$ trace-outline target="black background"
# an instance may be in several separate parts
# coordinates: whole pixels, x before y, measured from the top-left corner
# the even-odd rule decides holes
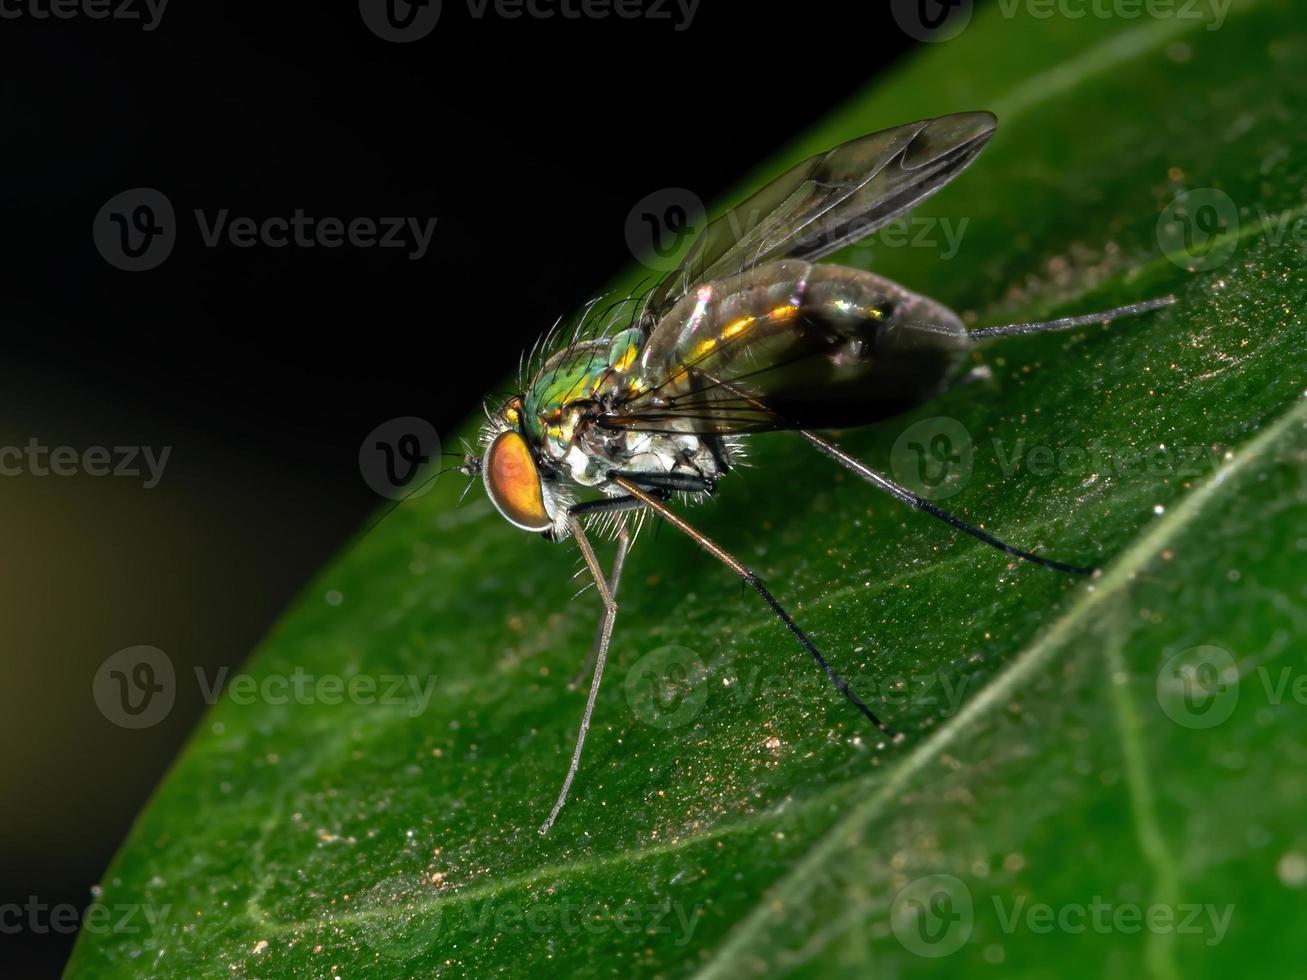
[[[205,706],[196,692],[183,693],[166,723],[144,731],[119,730],[99,714],[89,691],[95,668],[113,651],[142,642],[165,648],[179,665],[237,666],[300,587],[380,503],[358,475],[359,442],[378,424],[397,415],[424,416],[446,435],[516,365],[518,350],[632,262],[623,227],[634,203],[658,188],[687,186],[708,202],[904,54],[909,44],[883,4],[702,2],[687,30],[670,21],[470,18],[465,2],[447,0],[435,31],[413,44],[386,43],[365,27],[357,5],[279,2],[254,5],[170,4],[153,32],[130,20],[0,19],[0,83],[3,87],[3,329],[0,333],[0,443],[174,447],[159,488],[103,478],[7,477],[0,484],[10,554],[0,575],[0,614],[8,624],[0,708],[4,747],[3,902],[73,903],[80,909],[148,794]],[[410,262],[404,249],[204,247],[192,209],[242,216],[436,217],[429,254]],[[174,252],[156,269],[131,274],[112,267],[92,244],[92,219],[111,196],[141,186],[160,189],[177,209],[179,232]],[[26,930],[1,937],[7,963],[27,976],[58,971],[74,937]]]

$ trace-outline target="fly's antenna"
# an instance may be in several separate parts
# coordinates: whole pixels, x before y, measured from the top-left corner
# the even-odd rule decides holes
[[[468,477],[468,481],[458,499],[458,504],[461,505],[475,483],[481,470],[482,463],[479,455],[475,451],[475,447],[464,437],[461,441],[464,452],[460,454],[456,453],[444,454],[460,457],[468,467],[465,471]],[[462,465],[454,468],[462,469]]]
[[[429,477],[397,499],[378,516],[359,537],[360,541],[364,539],[395,511],[398,507],[412,498],[442,475],[460,468],[461,464],[457,464],[442,469]],[[448,453],[442,453],[443,456],[460,455]]]
[[[1177,300],[1173,294],[1158,298],[1094,313],[1061,318],[1055,320],[1017,323],[983,328],[969,331],[969,336],[974,339],[982,339],[1069,330],[1101,323],[1105,324],[1123,318],[1141,315],[1174,304]]]

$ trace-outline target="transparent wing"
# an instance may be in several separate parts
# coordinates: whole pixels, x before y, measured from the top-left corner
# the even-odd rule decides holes
[[[644,323],[649,327],[696,285],[742,272],[764,262],[789,257],[814,261],[866,236],[944,186],[975,159],[996,128],[996,118],[988,112],[965,112],[916,122],[860,137],[801,163],[708,225],[682,261],[650,294],[644,309]]]

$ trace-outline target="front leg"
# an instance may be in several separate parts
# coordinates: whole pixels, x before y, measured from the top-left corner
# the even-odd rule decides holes
[[[630,538],[624,519],[617,531],[617,547],[608,577],[609,594],[615,599],[618,590],[625,561],[630,545]],[[597,626],[594,642],[586,660],[569,683],[568,690],[576,690],[595,664],[604,634],[604,619]]]
[[[548,833],[566,801],[574,778],[578,770],[585,740],[590,724],[605,665],[617,608],[614,592],[610,587],[577,514],[573,512],[567,517],[570,527],[604,604],[604,614],[600,624],[594,655],[594,671],[570,766],[557,799],[548,817],[538,830],[542,837]],[[619,562],[623,560],[629,544],[629,536],[624,521],[619,527],[618,538]],[[620,573],[620,564],[616,564],[614,572]],[[614,583],[618,577],[614,573]]]

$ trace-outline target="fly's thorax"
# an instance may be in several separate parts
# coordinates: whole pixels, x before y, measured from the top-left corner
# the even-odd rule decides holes
[[[580,407],[594,399],[597,390],[611,370],[607,357],[609,344],[605,338],[571,345],[547,360],[536,373],[523,397],[524,431],[536,443],[552,442],[565,444],[570,441],[581,415]]]
[[[538,443],[550,442],[557,447],[566,447],[575,436],[578,426],[600,405],[617,393],[625,392],[635,380],[643,334],[639,329],[630,329],[609,337],[598,338],[573,344],[549,358],[535,374],[523,398],[523,423],[526,434]]]
[[[614,335],[572,344],[546,360],[534,376],[522,401],[522,430],[551,469],[583,486],[602,485],[611,469],[619,468],[625,454],[624,433],[606,431],[591,424],[614,398],[629,393],[636,380],[639,350],[643,342],[643,332],[635,327]]]

